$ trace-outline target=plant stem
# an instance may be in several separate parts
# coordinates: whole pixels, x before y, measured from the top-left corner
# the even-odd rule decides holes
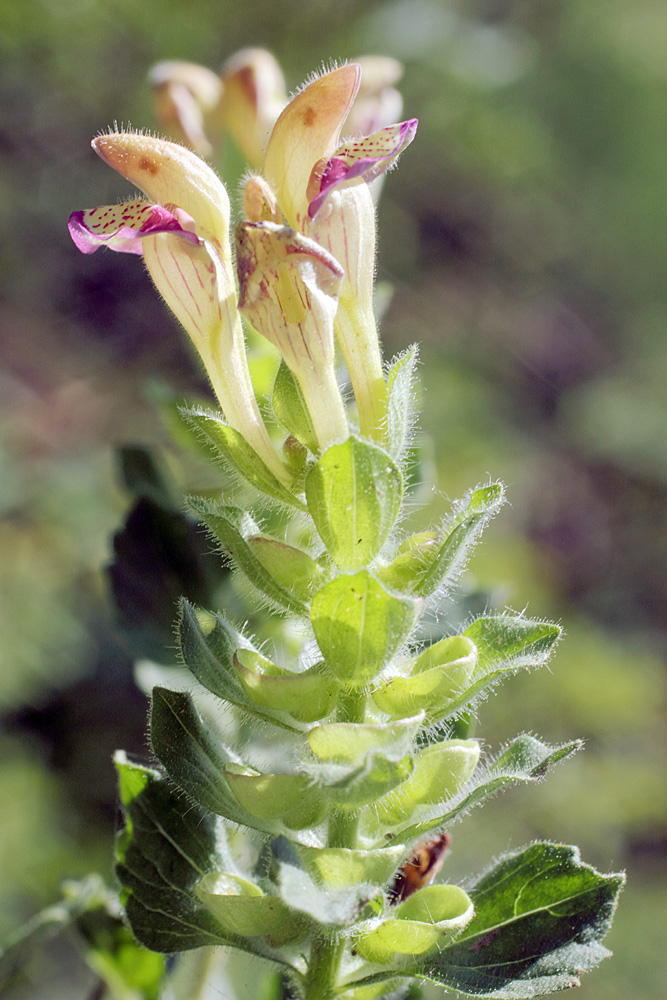
[[[367,698],[366,694],[363,690],[348,688],[343,690],[339,696],[336,715],[338,722],[357,723],[364,723],[365,717]]]
[[[305,979],[304,1000],[331,1000],[334,996],[334,988],[338,970],[344,946],[344,941],[320,937],[313,940],[310,956],[309,967]]]
[[[321,936],[313,940],[308,970],[306,974],[304,1000],[331,1000],[334,996],[334,990],[344,947],[344,941]],[[358,814],[344,810],[336,810],[329,819],[327,843],[329,847],[354,849],[357,842]],[[339,699],[336,715],[338,721],[348,723],[362,723],[365,718],[367,696],[363,690],[347,689],[342,692]]]

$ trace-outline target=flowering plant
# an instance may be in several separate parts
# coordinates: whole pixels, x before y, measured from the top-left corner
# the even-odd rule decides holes
[[[116,758],[125,822],[115,847],[123,910],[136,938],[153,952],[171,953],[220,945],[266,961],[279,971],[272,996],[357,1000],[404,995],[410,984],[428,981],[469,996],[528,998],[571,986],[607,954],[600,941],[609,926],[622,877],[600,874],[581,861],[575,848],[539,841],[501,858],[463,886],[439,878],[455,823],[488,796],[517,783],[533,783],[580,747],[579,741],[551,747],[524,733],[486,760],[470,729],[471,708],[492,686],[513,674],[545,663],[562,633],[558,625],[509,612],[475,617],[461,632],[426,641],[419,622],[450,592],[485,527],[505,502],[503,484],[492,482],[472,489],[437,527],[407,536],[401,531],[414,412],[415,347],[384,368],[373,310],[375,215],[372,189],[415,137],[416,120],[388,125],[383,115],[396,107],[395,69],[359,97],[362,67],[351,62],[313,79],[283,108],[280,73],[269,55],[252,49],[235,57],[217,84],[204,69],[165,63],[152,74],[161,111],[199,151],[210,152],[206,114],[231,130],[253,163],[270,128],[260,172],[249,175],[233,254],[227,192],[216,174],[194,151],[168,141],[130,132],[105,134],[92,141],[95,151],[144,195],[128,203],[72,213],[69,231],[85,254],[101,246],[142,256],[152,278],[200,354],[222,412],[189,408],[183,418],[232,477],[233,487],[221,497],[190,496],[188,506],[270,616],[282,621],[271,649],[219,610],[180,601],[178,648],[190,680],[152,688],[150,717],[151,765],[137,764],[120,751]],[[275,378],[269,425],[257,404],[245,352],[243,322],[277,347],[282,359]],[[339,386],[336,342],[348,369],[354,408]],[[341,132],[371,118],[372,134],[342,141]]]

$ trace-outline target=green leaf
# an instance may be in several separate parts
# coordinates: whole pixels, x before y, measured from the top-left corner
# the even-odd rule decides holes
[[[221,545],[224,551],[230,553],[235,563],[254,587],[278,606],[303,616],[307,615],[307,609],[304,603],[286,589],[275,579],[264,565],[248,542],[248,536],[257,534],[257,526],[250,516],[237,508],[220,505],[200,497],[188,497],[188,503],[191,508],[204,522]]]
[[[389,455],[377,446],[353,436],[346,441],[328,448],[306,476],[306,495],[308,507],[320,536],[332,558],[342,569],[355,569],[370,563],[379,552],[393,526],[399,513],[403,489],[401,473]]]
[[[229,933],[253,937],[266,937],[274,947],[304,935],[306,925],[294,919],[294,915],[280,898],[266,894],[254,883],[232,873],[220,871],[207,874],[196,886],[196,894],[215,918],[218,924]]]
[[[418,346],[414,345],[396,359],[389,369],[387,381],[388,396],[387,417],[387,444],[389,453],[397,462],[402,459],[411,439],[411,434],[414,417],[414,405],[416,369],[418,358]]]
[[[556,764],[576,752],[583,745],[580,740],[554,747],[549,746],[527,734],[522,734],[514,739],[509,745],[489,767],[475,775],[474,780],[457,796],[434,807],[429,817],[396,830],[393,843],[411,844],[433,830],[442,828],[491,795],[516,783],[526,783],[539,780]],[[376,833],[375,839],[380,840]]]
[[[372,698],[381,710],[394,717],[411,714],[420,709],[425,711],[431,723],[450,717],[475,700],[480,693],[521,669],[529,669],[543,665],[547,662],[562,634],[562,629],[555,623],[527,619],[522,616],[505,614],[481,617],[468,626],[461,636],[450,637],[427,648],[417,660],[410,677],[395,677],[382,684],[372,692]],[[471,649],[468,657],[447,662],[446,654],[440,667],[429,666],[440,654],[455,653],[458,644],[471,644],[476,651],[476,663]]]
[[[369,899],[377,894],[377,890],[367,885],[358,885],[335,889],[317,885],[304,870],[286,863],[281,863],[279,870],[279,889],[282,900],[291,908],[302,912],[319,923],[331,927],[344,927],[354,923],[359,917],[360,912]]]
[[[309,600],[314,590],[325,581],[322,569],[309,554],[300,549],[267,535],[260,534],[248,537],[247,542],[251,550],[279,586],[299,600],[305,602]]]
[[[501,615],[479,617],[462,633],[475,642],[478,652],[478,661],[483,666],[491,666],[495,669],[499,663],[513,664],[515,670],[527,666],[541,665],[549,656],[562,634],[562,629],[555,623],[527,619],[522,616]]]
[[[273,388],[272,403],[274,413],[277,419],[289,433],[303,443],[314,453],[319,452],[319,446],[312,422],[299,384],[285,362],[281,361],[276,376]]]
[[[263,822],[279,820],[292,831],[317,826],[325,817],[326,803],[320,789],[314,786],[311,779],[306,775],[261,773],[252,769],[229,765],[224,770],[226,782],[233,795],[247,813]]]
[[[403,845],[391,846],[373,850],[334,848],[319,848],[295,844],[296,851],[303,866],[316,881],[334,888],[340,888],[358,885],[362,883],[383,887],[388,884],[392,875],[405,857],[405,849]]]
[[[475,670],[476,658],[476,647],[472,640],[465,636],[451,636],[428,647],[415,661],[411,677],[395,677],[371,692],[374,702],[382,711],[396,718],[410,715],[417,711],[424,711],[432,723],[447,714],[452,704],[459,705],[462,694],[468,687]]]
[[[452,697],[437,717],[453,714],[476,698],[479,693],[520,670],[542,666],[546,663],[562,635],[562,627],[553,623],[527,619],[522,616],[506,614],[495,616],[485,616],[478,619],[465,629],[463,636],[474,642],[477,650],[477,663],[472,673],[470,683],[458,696],[452,691]]]
[[[313,727],[308,734],[308,741],[313,752],[319,759],[355,763],[364,760],[369,753],[381,753],[394,759],[404,756],[411,748],[414,739],[423,723],[423,713],[410,718],[403,719],[398,722],[379,724],[335,723]]]
[[[115,758],[126,821],[126,825],[116,843],[117,874],[123,889],[123,899],[127,915],[135,935],[146,947],[159,952],[183,951],[207,945],[235,943],[235,939],[226,936],[194,894],[194,886],[207,871],[220,866],[223,861],[221,835],[214,817],[185,798],[166,782],[158,772],[131,763],[120,752]]]
[[[392,561],[389,565],[376,568],[378,577],[391,588],[400,591],[411,590],[421,578],[428,567],[430,561],[440,548],[440,540],[437,533],[429,530],[414,534],[405,539],[398,549]]]
[[[271,832],[271,827],[260,826],[252,815],[245,812],[231,792],[224,778],[225,765],[238,762],[238,758],[225,749],[221,741],[204,723],[196,711],[189,694],[155,687],[152,694],[150,727],[153,750],[174,782],[196,802],[205,808],[234,822]]]
[[[369,922],[369,929],[364,931],[355,938],[355,949],[368,961],[378,964],[400,966],[404,956],[420,955],[443,947],[444,942],[460,934],[473,917],[473,904],[465,891],[455,885],[434,885],[422,888],[402,904],[390,910],[388,918]]]
[[[449,740],[430,746],[417,755],[412,775],[400,786],[369,807],[373,821],[385,826],[392,826],[410,818],[415,812],[449,799],[456,795],[472,776],[479,760],[480,750],[478,742],[474,740]]]
[[[183,409],[183,416],[214,454],[221,459],[225,465],[266,496],[282,504],[304,510],[304,504],[286,488],[274,475],[240,432],[228,425],[216,414],[198,409]]]
[[[387,664],[406,639],[415,617],[416,607],[412,600],[391,594],[365,570],[351,576],[342,575],[332,580],[316,593],[311,604],[311,620],[317,642],[330,668],[338,679],[349,684],[360,685],[367,683]]]
[[[413,592],[419,596],[427,596],[439,587],[450,587],[456,580],[464,569],[470,554],[480,537],[485,526],[504,503],[504,486],[500,483],[494,483],[487,486],[475,489],[459,504],[458,508],[445,524],[444,529],[445,539],[434,554],[429,555],[427,565],[413,585]]]
[[[250,697],[240,679],[234,663],[234,656],[237,651],[252,652],[244,649],[239,651],[240,636],[220,615],[214,617],[206,613],[199,613],[188,601],[182,600],[180,607],[178,637],[181,654],[184,662],[197,680],[212,693],[255,717],[292,731],[298,731],[282,713],[265,704],[260,708],[260,701]]]
[[[234,664],[237,676],[247,697],[255,704],[264,708],[270,713],[286,712],[299,721],[307,723],[326,717],[334,708],[339,685],[332,677],[322,672],[322,664],[318,664],[304,672],[296,673],[280,668],[252,649],[238,649],[234,657]]]
[[[382,753],[368,753],[365,759],[358,763],[340,764],[332,763],[320,764],[307,762],[302,765],[304,771],[320,784],[323,796],[337,809],[354,810],[372,803],[395,787],[405,782],[414,770],[414,758],[408,754],[397,759]]]
[[[579,985],[579,977],[610,954],[600,943],[609,928],[624,879],[622,874],[603,875],[581,861],[577,848],[549,843],[537,843],[505,857],[469,889],[475,911],[475,917],[457,940],[440,951],[435,960],[412,968],[413,974],[470,996],[489,997],[495,1000],[523,1000]]]

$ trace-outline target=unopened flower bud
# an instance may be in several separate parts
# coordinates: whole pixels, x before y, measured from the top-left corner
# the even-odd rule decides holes
[[[361,84],[356,98],[344,125],[344,134],[352,136],[363,136],[368,135],[400,119],[403,107],[402,95],[394,86],[403,75],[403,65],[397,60],[387,56],[368,55],[353,60],[362,67]]]
[[[154,107],[157,120],[173,131],[197,152],[203,155],[210,155],[212,151],[205,129],[205,121],[216,109],[220,101],[223,87],[219,76],[211,70],[201,65],[177,60],[169,60],[158,63],[151,69],[148,79],[153,91]]]
[[[244,218],[250,222],[272,222],[278,224],[282,223],[282,215],[278,206],[277,198],[270,186],[261,176],[252,175],[248,178],[244,191]]]
[[[270,132],[287,99],[284,77],[275,57],[269,52],[260,48],[246,48],[233,55],[224,65],[221,72],[224,90],[220,106],[221,125],[229,132],[251,166],[257,168],[261,165]]]

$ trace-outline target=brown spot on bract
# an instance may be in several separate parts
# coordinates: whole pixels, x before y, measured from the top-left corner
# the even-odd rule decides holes
[[[145,157],[140,160],[138,165],[140,169],[144,170],[152,175],[157,174],[159,168],[155,162],[147,157]]]
[[[317,112],[313,106],[309,106],[304,109],[303,116],[304,125],[307,127],[313,126],[317,118]]]

